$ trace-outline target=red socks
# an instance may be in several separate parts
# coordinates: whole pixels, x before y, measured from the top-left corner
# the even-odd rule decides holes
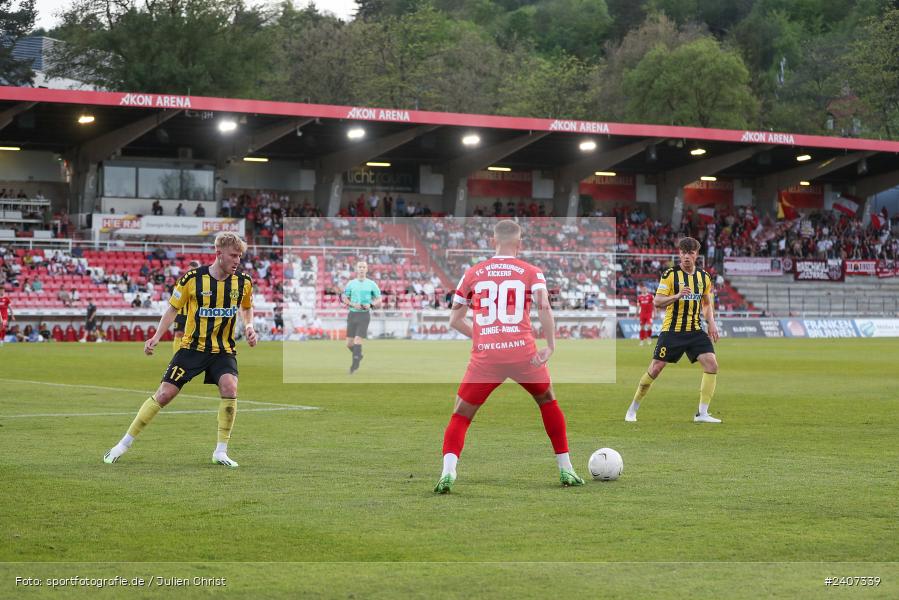
[[[550,439],[555,453],[560,454],[569,452],[565,418],[556,400],[540,405],[541,414],[546,432]],[[444,433],[443,454],[451,453],[460,456],[464,446],[465,436],[472,420],[454,412]]]
[[[466,434],[472,420],[454,412],[451,417],[450,421],[445,431],[443,447],[443,455],[450,453],[460,456],[463,448]],[[563,422],[563,437],[564,435],[564,420]]]
[[[556,400],[540,405],[540,409],[545,429],[551,441],[555,454],[567,453],[569,451],[566,430],[566,424],[564,416]]]

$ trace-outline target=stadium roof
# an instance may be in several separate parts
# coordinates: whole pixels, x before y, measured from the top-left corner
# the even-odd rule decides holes
[[[192,160],[219,162],[253,153],[273,159],[294,160],[317,169],[323,159],[346,153],[353,143],[345,134],[351,126],[364,126],[367,141],[390,140],[369,146],[369,155],[353,155],[363,161],[378,158],[403,163],[437,165],[435,171],[464,176],[475,163],[466,160],[474,152],[460,142],[463,135],[476,132],[480,139],[482,168],[496,163],[518,170],[549,170],[583,179],[604,156],[613,163],[605,167],[626,174],[659,175],[703,165],[720,177],[758,179],[808,166],[817,183],[847,184],[881,175],[878,185],[887,190],[899,169],[899,141],[820,136],[777,132],[484,115],[159,94],[63,90],[0,86],[0,145],[14,145],[26,150],[45,150],[63,154],[100,137],[130,128],[131,134],[123,137],[116,153],[123,157],[179,158],[179,149],[189,148]],[[223,115],[236,118],[245,143],[235,144],[224,139],[216,125]],[[578,146],[586,139],[598,143],[592,160]],[[88,111],[96,118],[89,128],[77,124],[77,116]],[[796,161],[803,153],[812,156],[809,164]],[[707,152],[699,157],[690,153],[699,146]]]

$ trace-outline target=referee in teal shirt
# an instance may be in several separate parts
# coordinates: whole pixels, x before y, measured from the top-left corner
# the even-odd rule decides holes
[[[362,340],[367,337],[367,332],[371,316],[370,309],[380,307],[381,301],[381,293],[377,285],[371,280],[366,277],[368,269],[367,262],[359,261],[355,266],[356,278],[348,283],[342,296],[342,301],[349,309],[347,319],[346,334],[347,346],[352,354],[352,362],[349,373],[352,374],[358,369],[362,359]]]

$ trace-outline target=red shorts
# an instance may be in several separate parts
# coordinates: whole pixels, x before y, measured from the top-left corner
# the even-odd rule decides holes
[[[650,325],[652,324],[653,318],[650,314],[650,316],[645,316],[645,318],[642,314],[640,317],[640,324],[641,326]]]
[[[6,320],[2,320],[4,321],[0,321],[0,341],[2,341],[3,337],[5,337],[8,321]]]
[[[469,364],[462,382],[457,391],[458,396],[463,400],[469,403],[479,405],[483,404],[492,392],[509,377],[521,385],[530,395],[538,395],[546,392],[550,385],[551,381],[547,365],[535,366],[529,362],[523,363],[504,363],[486,364],[472,361]]]

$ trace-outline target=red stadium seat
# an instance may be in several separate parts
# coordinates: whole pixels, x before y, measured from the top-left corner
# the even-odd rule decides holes
[[[110,325],[106,328],[105,337],[107,341],[115,341],[116,337],[116,328],[112,325]]]
[[[64,341],[69,342],[76,342],[78,338],[77,333],[73,326],[69,324],[65,331]]]
[[[118,331],[117,341],[131,341],[131,335],[130,331],[127,326],[123,324],[120,327]]]
[[[145,338],[143,328],[139,325],[135,325],[135,326],[132,332],[132,340],[141,342],[145,341]]]
[[[64,334],[63,330],[59,325],[55,325],[51,331],[51,335],[54,340],[61,343],[64,339]]]

